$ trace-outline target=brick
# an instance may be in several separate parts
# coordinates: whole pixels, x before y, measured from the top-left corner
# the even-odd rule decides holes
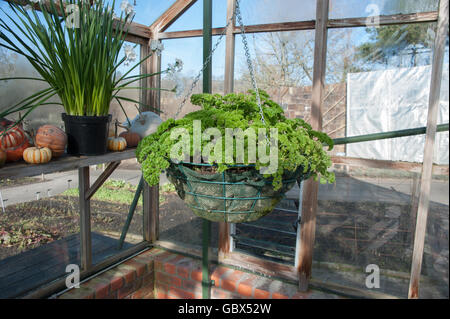
[[[155,294],[154,290],[150,292],[150,293],[146,295],[141,299],[155,299]]]
[[[143,280],[143,284],[144,286],[153,285],[155,276],[154,272],[150,272],[152,273],[149,273],[145,275],[144,274]]]
[[[215,281],[214,282],[215,286],[220,287],[220,282],[222,278],[228,276],[232,271],[233,270],[225,267],[218,266],[211,274],[211,279]]]
[[[174,275],[176,274],[176,266],[173,264],[169,263],[165,263],[164,266],[164,271],[169,274]]]
[[[135,290],[135,288],[133,284],[129,284],[119,289],[117,293],[118,293],[117,296],[118,299],[126,299],[124,298],[132,294]]]
[[[228,299],[231,293],[230,292],[226,292],[220,289],[212,289],[211,292],[211,298],[214,299]]]
[[[240,295],[247,297],[251,297],[253,294],[253,289],[254,283],[256,279],[255,276],[250,276],[248,279],[244,280],[240,283],[239,282],[238,288],[237,290]]]
[[[158,292],[168,292],[169,288],[169,286],[165,284],[158,282],[156,282],[155,285],[155,290]]]
[[[139,255],[133,258],[133,260],[146,264],[149,268],[153,265],[154,259],[155,258],[154,255],[147,252],[144,253]]]
[[[182,266],[178,266],[177,269],[177,275],[183,278],[188,279],[190,274],[190,270],[187,268]]]
[[[155,292],[157,299],[168,299],[168,288],[169,290],[169,286],[159,282],[155,282]]]
[[[147,271],[147,265],[144,263],[132,259],[124,263],[124,265],[126,265],[134,268],[134,269],[136,273],[137,277],[143,276]]]
[[[169,295],[176,297],[178,299],[195,299],[195,297],[194,293],[177,288],[173,287],[171,287],[169,291]]]
[[[292,297],[292,299],[308,299],[311,293],[306,293],[299,292],[295,293]]]
[[[198,269],[193,269],[191,272],[191,279],[196,281],[200,281],[201,283],[202,279],[202,271]]]
[[[158,272],[164,272],[164,264],[163,262],[159,260],[155,260],[154,263],[154,270]]]
[[[88,281],[87,283],[83,284],[84,287],[91,288],[95,293],[94,297],[96,298],[94,299],[102,299],[106,298],[109,294],[110,282],[102,278],[98,277]]]
[[[155,255],[154,258],[155,262],[157,260],[164,262],[166,262],[175,257],[176,255],[170,252],[164,251],[163,253]]]
[[[143,277],[138,277],[140,278],[136,278],[133,284],[135,289],[136,290],[137,290],[143,287]]]
[[[213,287],[211,290],[211,298],[214,299],[241,299],[242,297],[235,293],[221,289],[216,287]]]
[[[187,259],[191,259],[190,258],[180,255],[176,255],[176,257],[170,260],[170,263],[176,266],[178,265],[178,263]]]
[[[151,299],[147,297],[150,296],[154,297],[154,287],[151,287],[147,286],[149,287],[144,287],[140,289],[133,293],[131,298],[134,299]]]
[[[155,276],[155,278],[156,282],[160,282],[165,284],[174,286],[179,287],[181,287],[182,282],[180,278],[168,275],[163,273],[157,272]]]
[[[123,274],[120,272],[116,270],[112,269],[103,274],[99,277],[109,282],[110,284],[111,291],[115,291],[119,289],[124,286],[124,281]]]
[[[234,270],[233,272],[221,280],[221,288],[225,290],[232,291],[232,292],[236,291],[239,281],[243,278],[244,274],[242,271]]]
[[[110,292],[110,294],[104,299],[117,299],[117,291],[112,291],[114,292]]]
[[[201,267],[199,262],[194,260],[190,258],[183,258],[176,263],[177,267],[192,270],[192,269],[201,270]]]
[[[169,299],[169,297],[167,293],[165,292],[157,292],[157,299]]]
[[[268,299],[270,298],[270,294],[269,292],[264,290],[258,289],[255,288],[254,294],[254,298],[257,299]]]
[[[190,280],[183,280],[182,283],[182,287],[189,290],[195,290],[199,288],[200,287],[201,289],[201,283],[196,281]]]
[[[280,293],[274,292],[273,291],[271,298],[274,299],[289,299],[289,297]]]
[[[128,284],[132,283],[136,277],[136,272],[134,267],[123,264],[120,264],[116,269],[124,274],[123,275],[123,276],[125,280],[125,283]]]
[[[95,292],[93,289],[86,287],[81,286],[80,288],[74,288],[60,296],[59,295],[59,299],[93,299],[94,297]]]

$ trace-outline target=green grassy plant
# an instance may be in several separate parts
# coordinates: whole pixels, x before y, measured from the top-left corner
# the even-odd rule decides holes
[[[118,75],[117,69],[127,61],[127,57],[119,58],[127,33],[127,27],[133,18],[128,14],[115,17],[113,10],[102,0],[96,0],[89,6],[85,0],[51,0],[44,3],[39,3],[41,14],[17,4],[9,3],[12,14],[3,11],[8,20],[0,18],[0,46],[12,51],[26,58],[39,74],[41,78],[23,77],[4,78],[0,80],[13,80],[22,79],[48,82],[49,87],[31,95],[0,113],[0,117],[5,117],[10,114],[20,112],[24,115],[19,122],[39,106],[54,104],[51,99],[58,96],[67,115],[86,116],[108,116],[111,102],[116,99],[122,107],[121,100],[141,104],[140,102],[121,95],[124,89],[141,89],[129,85],[157,74],[130,75],[140,64],[149,58],[151,54],[143,58],[133,66],[123,75]],[[72,13],[60,9],[68,5],[74,5],[78,7],[79,24],[71,27],[66,24]],[[111,6],[114,8],[115,0]]]

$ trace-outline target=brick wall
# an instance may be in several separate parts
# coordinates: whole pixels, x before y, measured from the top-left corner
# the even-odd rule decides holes
[[[336,138],[345,137],[346,129],[346,107],[347,103],[346,96],[346,82],[326,86],[325,91],[323,110],[323,131],[328,134],[331,138]],[[285,111],[286,118],[301,118],[309,123],[311,110],[312,96],[312,86],[306,87],[284,87],[268,90],[268,94],[272,97],[272,99],[282,106]],[[334,155],[345,152],[345,145],[335,147],[332,153]]]
[[[200,260],[187,257],[158,249],[152,249],[82,284],[79,289],[73,289],[58,297],[62,299],[190,299],[202,299],[202,276]],[[221,266],[212,266],[211,278],[214,282],[211,292],[211,299],[282,299],[329,298],[326,294],[316,291],[311,291],[307,293],[299,293],[295,285],[250,273]]]
[[[136,257],[92,279],[85,283],[81,284],[79,289],[73,289],[58,297],[61,299],[143,299],[150,299],[154,298],[154,256],[162,252],[158,250],[152,250],[143,253]]]

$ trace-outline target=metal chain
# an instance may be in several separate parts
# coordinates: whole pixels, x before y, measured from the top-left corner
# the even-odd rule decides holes
[[[266,125],[265,119],[258,87],[255,76],[254,71],[253,64],[251,58],[244,26],[241,13],[240,6],[240,0],[236,0],[236,16],[241,29],[242,39],[243,43],[249,71],[251,78],[252,85],[255,91],[257,102],[259,108],[261,119],[263,124]]]
[[[251,59],[250,52],[241,13],[240,6],[240,0],[236,0],[236,6],[232,16],[228,22],[215,45],[212,49],[210,54],[207,58],[202,68],[197,76],[195,77],[190,89],[179,106],[174,118],[176,119],[179,115],[182,109],[186,103],[189,97],[197,85],[204,71],[211,61],[214,53],[218,47],[222,40],[225,35],[228,28],[236,17],[241,29],[242,39],[243,43],[248,67],[251,78],[252,85],[255,91],[257,102],[259,109],[262,123],[266,125],[265,119],[258,87],[257,84],[253,66]]]
[[[195,77],[193,82],[188,92],[179,106],[174,118],[176,119],[179,115],[182,109],[191,95],[193,91],[197,85],[204,71],[207,67],[211,61],[214,53],[220,44],[222,40],[225,35],[228,28],[234,20],[235,19],[236,11],[235,11],[225,27],[223,32],[220,35],[218,40],[212,49],[210,55],[209,55],[204,63],[202,68],[196,77]]]

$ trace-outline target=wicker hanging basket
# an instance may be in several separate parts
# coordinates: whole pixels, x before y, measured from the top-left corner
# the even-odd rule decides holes
[[[205,164],[181,163],[177,164],[172,163],[167,172],[168,179],[174,184],[178,194],[192,210],[196,216],[215,222],[239,223],[256,221],[272,212],[275,207],[284,197],[286,193],[297,183],[308,178],[310,174],[303,174],[303,168],[299,167],[296,171],[285,174],[281,188],[275,191],[272,185],[272,180],[263,177],[255,167],[250,165],[240,165],[232,166],[223,173],[217,173],[214,165]]]

